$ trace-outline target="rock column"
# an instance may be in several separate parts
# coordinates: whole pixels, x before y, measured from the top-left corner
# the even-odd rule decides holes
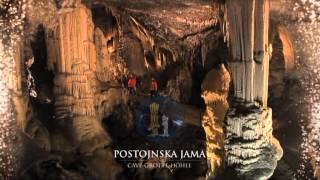
[[[267,179],[272,175],[278,161],[282,156],[282,150],[279,143],[272,135],[272,113],[271,109],[267,107],[268,87],[269,65],[270,51],[268,39],[269,15],[269,0],[240,0],[236,1],[230,0],[226,0],[226,15],[227,29],[232,57],[228,64],[232,74],[233,90],[233,96],[231,104],[225,120],[226,126],[225,149],[227,166],[234,168],[239,176],[248,179]]]
[[[94,37],[94,25],[91,17],[91,13],[83,4],[76,7],[70,8],[62,8],[59,13],[59,23],[54,33],[56,38],[51,38],[53,48],[49,48],[49,68],[55,68],[54,90],[55,98],[55,113],[57,121],[71,121],[74,137],[74,141],[79,147],[80,152],[85,154],[93,152],[96,149],[107,145],[109,140],[98,119],[95,107],[95,95],[97,87],[97,81],[95,76],[96,66],[96,53],[95,46],[93,41]]]
[[[68,141],[72,141],[73,152],[80,152],[84,163],[89,167],[91,171],[95,172],[99,178],[108,179],[115,179],[122,170],[121,166],[113,159],[112,148],[110,147],[111,139],[102,126],[101,120],[109,115],[117,104],[122,104],[121,89],[112,88],[108,88],[106,83],[103,84],[97,76],[101,70],[101,66],[97,68],[97,54],[97,48],[101,48],[94,43],[95,35],[95,25],[92,19],[91,10],[78,1],[71,1],[63,1],[62,6],[58,13],[58,25],[49,30],[47,41],[48,45],[48,69],[53,70],[54,74],[54,94],[55,122],[58,127],[62,126],[61,129],[68,129],[71,133],[71,137],[67,137]],[[57,142],[52,142],[57,150],[62,151],[66,149],[58,137]]]

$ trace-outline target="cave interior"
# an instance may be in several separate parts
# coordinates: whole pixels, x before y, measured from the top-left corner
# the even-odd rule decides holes
[[[17,79],[21,79],[15,103],[23,148],[18,175],[20,179],[30,180],[45,179],[135,179],[139,180],[160,179],[242,179],[293,179],[293,172],[299,164],[298,152],[294,151],[301,140],[297,116],[293,106],[296,100],[295,96],[303,93],[295,72],[294,48],[292,44],[292,37],[284,25],[278,22],[271,10],[273,1],[265,0],[227,1],[215,0],[179,0],[175,1],[163,0],[97,1],[64,0],[58,1],[46,0],[46,5],[36,2],[30,11],[44,11],[47,5],[50,9],[45,16],[38,16],[32,13],[27,14],[25,29],[26,33],[19,47]],[[207,158],[192,163],[192,169],[175,169],[161,168],[131,169],[127,167],[127,163],[113,157],[114,149],[177,149],[204,150]],[[150,85],[153,79],[158,83],[157,94],[166,100],[174,103],[175,112],[169,105],[159,111],[183,118],[183,124],[177,128],[173,137],[163,141],[152,141],[137,132],[137,120],[139,110],[150,97]],[[129,92],[127,81],[132,76],[136,77],[137,83],[134,93]],[[153,159],[149,161],[163,162],[163,159]],[[149,163],[148,159],[142,163]]]

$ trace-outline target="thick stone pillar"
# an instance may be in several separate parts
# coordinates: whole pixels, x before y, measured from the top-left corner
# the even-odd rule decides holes
[[[48,55],[49,59],[48,68],[55,68],[54,88],[55,100],[55,115],[57,121],[71,121],[74,137],[74,141],[79,147],[80,152],[87,154],[108,144],[110,140],[108,136],[101,126],[100,120],[98,120],[95,104],[95,97],[97,86],[97,81],[95,76],[96,68],[96,53],[95,46],[93,41],[94,37],[94,25],[92,21],[90,10],[83,5],[78,5],[77,7],[69,8],[62,8],[59,13],[59,23],[57,28],[55,29],[53,37],[49,38],[52,47],[48,47]]]
[[[232,80],[234,87],[233,98],[228,112],[226,116],[226,132],[225,145],[226,161],[228,166],[234,168],[239,176],[248,179],[267,179],[272,175],[278,161],[282,156],[282,150],[278,141],[272,135],[272,113],[271,109],[267,107],[268,87],[269,65],[270,52],[268,38],[269,16],[269,0],[226,0],[226,18],[232,58],[228,63],[232,76]]]
[[[49,30],[47,39],[48,45],[48,69],[53,70],[54,74],[54,93],[55,123],[69,129],[72,135],[67,139],[73,143],[73,152],[80,152],[84,162],[90,169],[96,173],[99,178],[112,179],[116,179],[116,177],[122,170],[121,166],[113,159],[110,144],[112,140],[102,126],[101,121],[104,117],[108,117],[113,108],[118,104],[125,103],[121,97],[121,89],[103,89],[100,81],[105,80],[97,77],[101,71],[101,64],[97,63],[97,57],[100,51],[96,48],[102,48],[94,43],[95,35],[95,25],[93,22],[90,9],[77,1],[72,0],[68,1],[62,1],[62,6],[58,13],[59,14],[57,26]],[[66,151],[61,143],[59,138],[53,139],[52,143],[57,151]]]

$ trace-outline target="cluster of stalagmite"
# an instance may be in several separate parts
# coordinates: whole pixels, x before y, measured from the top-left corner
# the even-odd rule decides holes
[[[204,129],[206,134],[206,138],[207,158],[209,169],[208,176],[211,176],[215,174],[217,170],[221,167],[223,160],[224,135],[223,126],[224,117],[227,111],[228,107],[227,96],[228,98],[229,84],[231,79],[229,73],[226,69],[224,65],[220,65],[219,69],[214,69],[209,72],[202,85],[203,92],[201,97],[204,99],[206,106],[206,111],[202,118],[202,125]]]
[[[277,140],[272,137],[272,114],[271,109],[267,107],[268,87],[269,65],[270,52],[268,35],[269,19],[269,0],[242,0],[236,1],[228,0],[226,3],[226,14],[227,30],[229,38],[229,43],[231,47],[232,59],[228,63],[232,75],[233,87],[233,100],[230,108],[226,116],[226,128],[225,149],[227,165],[235,168],[239,176],[243,176],[248,179],[267,179],[272,175],[278,161],[282,156],[282,150]]]

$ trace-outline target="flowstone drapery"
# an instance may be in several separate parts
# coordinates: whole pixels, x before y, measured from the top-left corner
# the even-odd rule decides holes
[[[93,32],[94,26],[91,18],[91,14],[84,6],[80,6],[69,11],[62,11],[59,17],[59,24],[56,31],[57,37],[57,43],[56,45],[59,52],[57,55],[57,59],[49,59],[50,67],[56,67],[56,73],[54,81],[54,93],[56,98],[55,103],[55,115],[57,121],[67,121],[71,119],[73,120],[74,132],[76,139],[80,144],[80,151],[85,152],[92,152],[91,148],[93,149],[107,145],[106,139],[107,136],[103,130],[102,127],[97,119],[94,97],[96,89],[96,80],[94,74],[96,70],[96,55],[95,46],[93,42],[94,30]]]

